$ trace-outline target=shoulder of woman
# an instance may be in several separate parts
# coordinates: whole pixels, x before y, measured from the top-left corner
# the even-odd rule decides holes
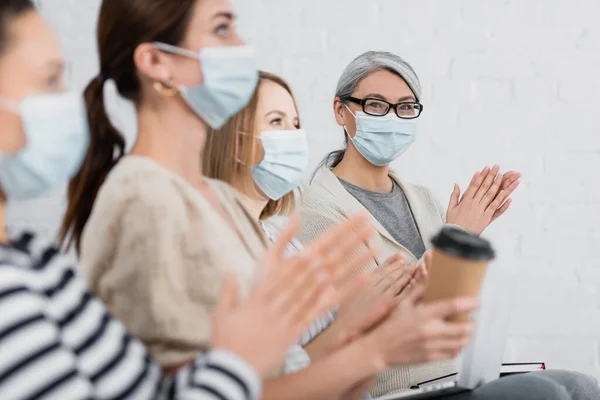
[[[314,182],[309,186],[301,190],[299,197],[298,210],[301,212],[313,212],[316,210],[325,210],[336,208],[341,208],[337,197],[320,182]]]
[[[432,191],[425,186],[412,183],[405,180],[396,173],[394,171],[390,171],[390,175],[398,184],[402,186],[402,187],[405,192],[409,192],[414,195],[423,197],[428,198],[433,196]]]
[[[174,177],[150,164],[129,160],[125,157],[111,172],[102,186],[94,203],[91,215],[86,225],[82,236],[81,251],[82,259],[90,253],[90,249],[96,249],[100,247],[98,238],[102,237],[103,246],[111,248],[116,240],[124,235],[129,235],[141,231],[156,231],[160,223],[170,225],[182,223],[186,220],[185,198],[183,196],[183,191]],[[163,225],[162,231],[168,227]]]
[[[53,240],[44,236],[26,232],[11,235],[11,245],[0,246],[0,291],[13,284],[33,290],[42,292],[58,290],[57,284],[63,280],[74,276],[77,263],[74,253],[63,253]]]
[[[444,207],[432,190],[424,186],[403,182],[402,181],[402,186],[406,196],[410,199],[416,199],[420,203],[430,208],[427,208],[432,211],[435,210],[441,214],[445,213],[445,209]]]
[[[405,191],[409,191],[413,193],[422,197],[430,197],[433,195],[432,191],[428,188],[424,186],[407,182],[401,181],[400,181],[402,186]]]
[[[175,174],[150,160],[139,157],[128,156],[121,160],[109,175],[101,188],[96,201],[98,205],[103,205],[115,209],[125,208],[133,203],[145,209],[151,209],[167,207],[177,208],[172,206],[183,205],[182,196],[185,182]]]
[[[216,179],[206,178],[206,180],[212,189],[216,192],[222,197],[233,200],[237,200],[241,199],[241,195],[237,190],[227,183]]]

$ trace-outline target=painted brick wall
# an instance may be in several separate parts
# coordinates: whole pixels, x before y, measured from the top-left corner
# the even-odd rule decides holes
[[[507,296],[514,299],[508,360],[528,361],[545,360],[553,368],[571,368],[600,376],[600,185],[597,178],[600,165],[600,28],[597,22],[600,6],[597,0],[522,0],[343,0],[236,0],[240,29],[257,48],[262,68],[280,74],[291,82],[299,101],[303,123],[309,132],[313,166],[329,150],[342,145],[342,132],[334,123],[331,108],[335,83],[345,65],[364,50],[377,49],[397,52],[412,64],[423,81],[425,112],[420,121],[418,142],[395,166],[407,179],[430,186],[445,202],[455,181],[464,187],[475,170],[494,163],[524,172],[524,183],[515,196],[513,209],[486,233],[497,245],[501,257],[496,267],[514,275],[515,283]],[[78,89],[97,71],[94,29],[99,0],[40,0],[41,6],[64,40],[65,52],[73,64],[69,81]],[[63,210],[62,192],[24,206],[11,208],[10,223],[14,225],[34,224],[52,234]],[[135,124],[130,113],[120,112],[115,117],[133,138]],[[110,106],[123,104],[113,99]]]

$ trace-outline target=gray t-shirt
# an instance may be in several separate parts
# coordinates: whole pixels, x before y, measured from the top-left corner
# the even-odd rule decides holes
[[[424,244],[408,202],[400,186],[394,180],[392,192],[388,193],[382,193],[369,191],[338,178],[344,188],[364,206],[391,235],[396,241],[406,248],[418,259],[422,257],[426,250]]]

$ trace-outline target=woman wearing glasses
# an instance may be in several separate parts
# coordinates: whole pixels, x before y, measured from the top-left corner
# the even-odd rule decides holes
[[[340,220],[353,211],[366,208],[372,216],[372,221],[381,236],[382,258],[397,253],[403,253],[409,261],[417,262],[427,250],[429,238],[446,223],[458,225],[474,233],[478,234],[507,210],[511,202],[509,196],[519,184],[520,173],[511,172],[501,175],[498,167],[486,168],[475,175],[469,187],[460,200],[460,188],[455,187],[448,210],[439,204],[428,189],[406,183],[388,165],[408,150],[416,138],[418,119],[424,108],[420,102],[421,92],[419,79],[411,66],[398,56],[385,52],[367,52],[354,60],[344,71],[337,86],[334,110],[336,121],[345,130],[346,149],[330,153],[322,163],[322,168],[316,172],[313,181],[304,198],[302,238],[307,241],[329,224]],[[373,260],[373,266],[380,264],[379,260]]]
[[[334,107],[336,122],[345,129],[346,148],[329,154],[315,174],[311,184],[303,194],[303,202],[300,208],[301,230],[298,238],[303,243],[308,243],[320,233],[359,211],[368,211],[372,223],[379,234],[371,244],[380,251],[367,267],[374,269],[394,254],[402,253],[408,262],[418,262],[429,248],[429,239],[445,224],[453,224],[478,234],[507,210],[511,202],[509,197],[519,184],[520,174],[512,171],[501,175],[497,166],[476,173],[462,197],[457,185],[453,191],[448,208],[442,206],[427,188],[410,184],[389,168],[389,164],[409,149],[416,137],[417,120],[424,108],[420,102],[421,92],[419,80],[411,66],[398,56],[387,52],[367,52],[356,58],[344,71],[338,83]],[[380,375],[370,394],[378,396],[413,386],[421,382],[453,372],[455,368],[452,361],[416,366],[401,366],[389,369]],[[567,373],[557,373],[559,379],[579,379],[579,375]],[[568,388],[578,386],[562,380]]]

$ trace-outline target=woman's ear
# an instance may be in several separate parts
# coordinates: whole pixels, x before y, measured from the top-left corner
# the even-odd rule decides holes
[[[162,52],[150,43],[142,43],[134,50],[134,63],[139,73],[142,77],[155,82],[168,82],[172,80],[171,71],[171,55]]]
[[[338,125],[342,126],[346,125],[345,116],[345,112],[346,108],[340,97],[336,97],[333,104],[336,121]]]

